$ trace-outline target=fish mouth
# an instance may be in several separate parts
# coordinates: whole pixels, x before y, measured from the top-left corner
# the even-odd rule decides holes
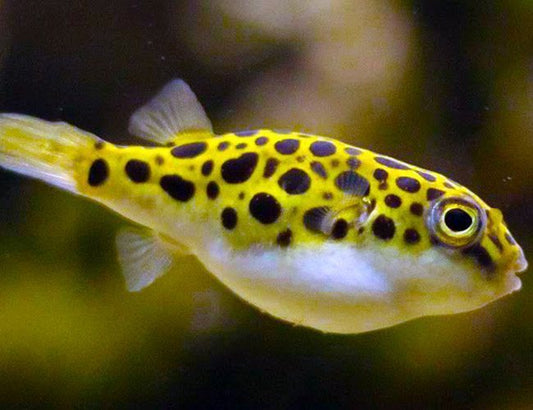
[[[526,270],[528,266],[528,263],[526,259],[522,250],[520,249],[517,253],[515,258],[510,267],[505,277],[505,284],[506,293],[514,292],[520,290],[522,285],[521,280],[517,274]]]
[[[523,272],[527,269],[528,265],[528,263],[522,250],[520,250],[512,268],[517,273]]]

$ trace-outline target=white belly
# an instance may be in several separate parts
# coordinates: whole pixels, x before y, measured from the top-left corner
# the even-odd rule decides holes
[[[375,271],[374,267],[363,262],[366,256],[343,244],[326,244],[319,249],[311,248],[280,249],[259,247],[244,251],[234,252],[221,240],[214,240],[199,252],[198,257],[224,284],[245,300],[272,315],[290,322],[331,332],[346,333],[356,333],[394,324],[397,314],[391,306],[391,290],[387,279]]]
[[[341,243],[326,242],[319,247],[297,247],[286,249],[256,247],[243,251],[235,251],[220,239],[211,239],[195,252],[204,265],[228,287],[243,299],[269,314],[292,323],[314,328],[325,332],[348,333],[357,333],[386,327],[421,316],[456,313],[477,308],[516,289],[518,279],[514,277],[497,285],[491,284],[472,265],[458,266],[456,261],[439,250],[431,249],[417,256],[403,255],[393,247],[384,247],[377,251],[370,248],[358,248]]]

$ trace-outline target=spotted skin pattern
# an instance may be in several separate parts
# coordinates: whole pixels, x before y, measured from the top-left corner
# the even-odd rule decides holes
[[[260,129],[215,135],[210,122],[191,89],[182,80],[174,79],[130,117],[129,132],[151,142],[153,146],[117,146],[65,123],[54,123],[18,114],[0,114],[0,165],[103,204],[143,228],[122,229],[117,236],[118,255],[128,290],[139,291],[167,272],[174,262],[179,271],[179,254],[193,254],[215,276],[242,299],[283,320],[328,332],[355,333],[378,329],[423,316],[457,313],[475,309],[519,289],[522,283],[515,273],[527,269],[525,255],[508,230],[500,211],[490,207],[468,189],[439,174],[329,138],[295,132]]]
[[[88,162],[84,180],[80,181],[81,191],[94,196],[117,198],[117,190],[147,205],[168,207],[199,223],[207,223],[235,249],[244,249],[252,245],[277,246],[282,249],[298,246],[314,245],[327,241],[344,241],[359,245],[375,243],[379,246],[389,246],[415,253],[440,245],[431,236],[425,224],[424,215],[431,201],[444,196],[470,195],[486,210],[491,209],[466,188],[456,185],[443,176],[372,152],[323,137],[293,133],[282,133],[263,129],[238,133],[230,133],[196,141],[185,140],[181,137],[165,148],[117,147],[111,144],[95,144],[93,158]],[[341,182],[348,172],[368,182],[369,188],[364,194],[375,206],[366,222],[370,229],[357,229],[346,221],[353,221],[357,216],[353,208],[337,214],[333,233],[327,236],[305,225],[305,213],[315,208],[326,207],[335,199],[346,195]],[[501,258],[515,246],[508,232],[503,231],[484,236],[475,248],[463,251],[488,273],[494,267],[493,260]]]

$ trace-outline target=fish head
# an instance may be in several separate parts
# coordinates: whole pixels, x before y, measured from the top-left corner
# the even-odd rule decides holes
[[[413,189],[405,190],[403,183],[389,184],[382,189],[383,183],[373,185],[371,191],[376,197],[376,205],[366,222],[369,227],[365,230],[367,247],[375,249],[375,255],[372,259],[375,271],[381,274],[388,286],[387,297],[397,308],[401,318],[458,313],[476,309],[520,289],[522,283],[517,275],[528,267],[524,252],[514,239],[507,226],[500,211],[491,207],[471,191],[439,174],[410,167],[406,169],[389,170],[389,180],[393,177],[395,182],[412,181],[417,179]],[[423,174],[424,178],[416,178],[418,174]]]
[[[433,247],[442,248],[443,253],[448,253],[452,259],[462,260],[459,265],[465,270],[465,274],[473,276],[472,281],[485,290],[493,292],[494,297],[498,297],[519,289],[522,284],[516,274],[523,271],[528,267],[523,251],[513,238],[506,225],[500,210],[490,207],[475,195],[464,188],[462,193],[450,191],[430,204],[425,218],[425,222]]]

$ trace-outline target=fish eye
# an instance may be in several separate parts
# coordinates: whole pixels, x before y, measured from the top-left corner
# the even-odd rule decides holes
[[[486,224],[486,218],[485,214],[474,200],[466,197],[444,198],[434,204],[429,213],[427,223],[432,235],[442,244],[449,247],[460,248],[468,246],[478,240],[480,235]]]
[[[471,227],[474,222],[474,217],[470,213],[465,210],[458,207],[450,208],[445,211],[443,215],[444,223],[448,229],[455,233],[459,233],[463,232],[467,230]]]

